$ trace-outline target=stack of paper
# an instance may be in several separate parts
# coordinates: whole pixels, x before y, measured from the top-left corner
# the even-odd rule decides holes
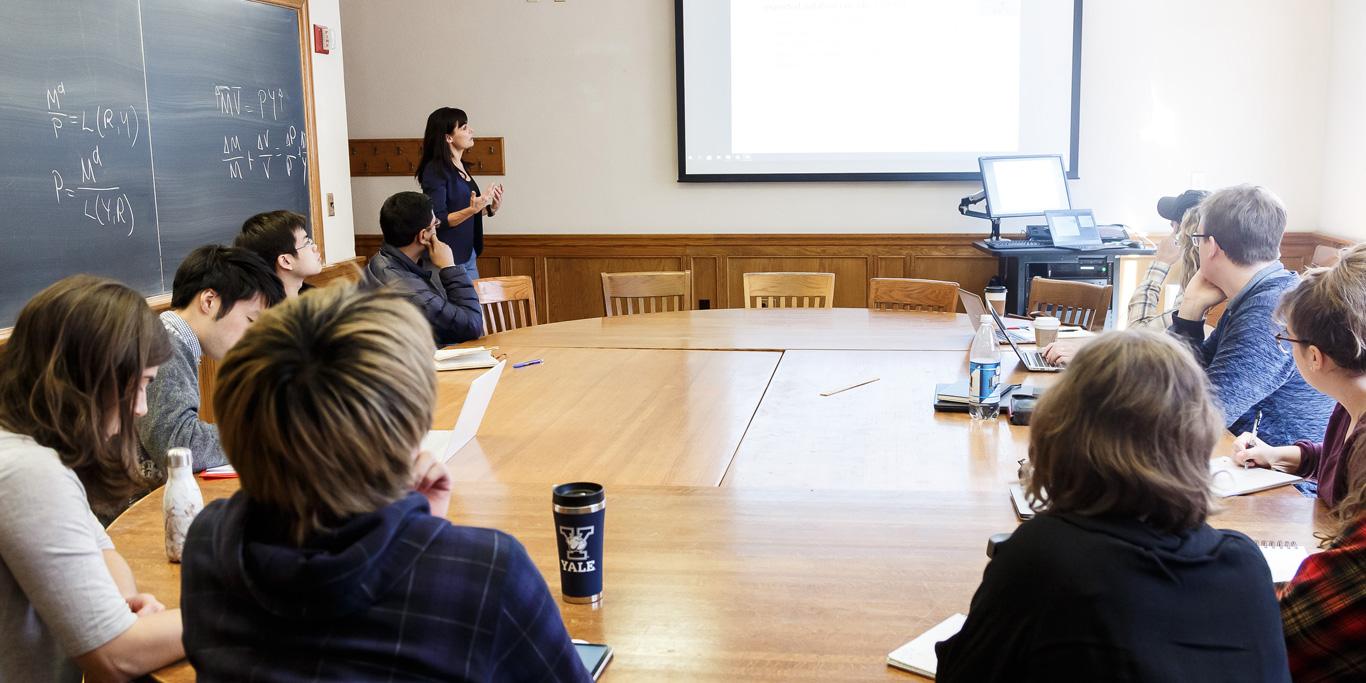
[[[937,669],[937,656],[934,648],[937,643],[948,639],[958,633],[966,620],[966,616],[960,613],[951,616],[926,632],[890,653],[887,658],[887,665],[934,679]]]
[[[1210,461],[1212,488],[1215,494],[1224,497],[1242,495],[1261,491],[1301,481],[1302,477],[1270,469],[1255,467],[1245,468],[1240,464],[1235,463],[1231,457],[1223,456]]]
[[[434,357],[437,371],[493,368],[498,362],[493,356],[490,349],[483,347],[472,347],[470,348],[459,348],[436,350]]]

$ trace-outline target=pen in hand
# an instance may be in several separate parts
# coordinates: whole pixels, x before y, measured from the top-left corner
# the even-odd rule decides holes
[[[1261,440],[1257,437],[1260,422],[1262,418],[1262,414],[1259,410],[1252,425],[1251,435],[1253,439],[1252,445],[1257,445],[1255,444]],[[1249,464],[1251,461],[1244,459],[1242,463],[1243,469],[1249,469]]]

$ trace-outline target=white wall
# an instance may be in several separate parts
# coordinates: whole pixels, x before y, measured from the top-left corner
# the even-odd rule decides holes
[[[1362,119],[1366,108],[1366,3],[1361,0],[1334,0],[1332,10],[1332,53],[1329,85],[1321,220],[1325,233],[1366,241],[1366,216],[1359,210],[1359,198],[1366,186],[1366,122]]]
[[[352,191],[349,160],[346,87],[342,56],[336,49],[327,55],[312,53],[313,85],[318,146],[313,155],[313,170],[319,176],[323,214],[323,241],[327,263],[334,263],[355,257]],[[329,26],[340,34],[340,11],[338,0],[308,0],[309,23]],[[327,216],[327,193],[333,193],[337,215]]]
[[[969,183],[799,183],[677,184],[673,0],[341,0],[347,56],[347,114],[355,138],[418,137],[432,108],[455,105],[468,111],[476,134],[506,137],[507,194],[502,214],[484,225],[492,233],[765,232],[927,232],[984,230],[985,223],[957,215],[957,199],[978,189]],[[1074,206],[1091,206],[1101,220],[1156,228],[1164,225],[1153,209],[1157,196],[1184,191],[1197,173],[1207,188],[1248,181],[1267,185],[1285,199],[1294,231],[1319,229],[1331,0],[1089,0],[1084,7],[1080,180],[1073,183]],[[392,192],[417,188],[410,178],[358,178],[353,181],[357,233],[374,233],[379,204]],[[811,126],[820,128],[820,99],[839,96],[837,83],[812,96]]]

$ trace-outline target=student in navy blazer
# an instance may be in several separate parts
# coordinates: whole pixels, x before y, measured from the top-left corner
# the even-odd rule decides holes
[[[420,161],[415,175],[424,193],[431,199],[435,213],[442,225],[437,234],[440,240],[450,246],[458,264],[462,264],[471,281],[479,278],[476,259],[483,246],[482,217],[492,217],[501,208],[502,184],[494,184],[487,194],[481,193],[476,182],[463,166],[462,154],[474,145],[473,131],[463,110],[444,106],[431,113],[426,124]]]

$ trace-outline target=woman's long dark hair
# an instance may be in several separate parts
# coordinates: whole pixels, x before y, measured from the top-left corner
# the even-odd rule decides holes
[[[166,330],[140,294],[112,280],[88,275],[74,275],[49,286],[27,303],[20,313],[8,342],[0,350],[0,428],[30,437],[39,444],[56,451],[64,465],[72,469],[86,487],[92,503],[116,502],[144,484],[138,465],[138,438],[134,426],[134,404],[143,372],[170,359],[171,349]],[[111,437],[107,432],[112,416],[117,416],[118,432]]]
[[[445,136],[453,133],[456,129],[468,123],[467,115],[463,110],[450,107],[442,107],[432,112],[427,120],[423,138],[421,157],[414,176],[420,180],[423,172],[430,162],[439,159],[444,162],[443,170],[455,168],[453,155]]]

